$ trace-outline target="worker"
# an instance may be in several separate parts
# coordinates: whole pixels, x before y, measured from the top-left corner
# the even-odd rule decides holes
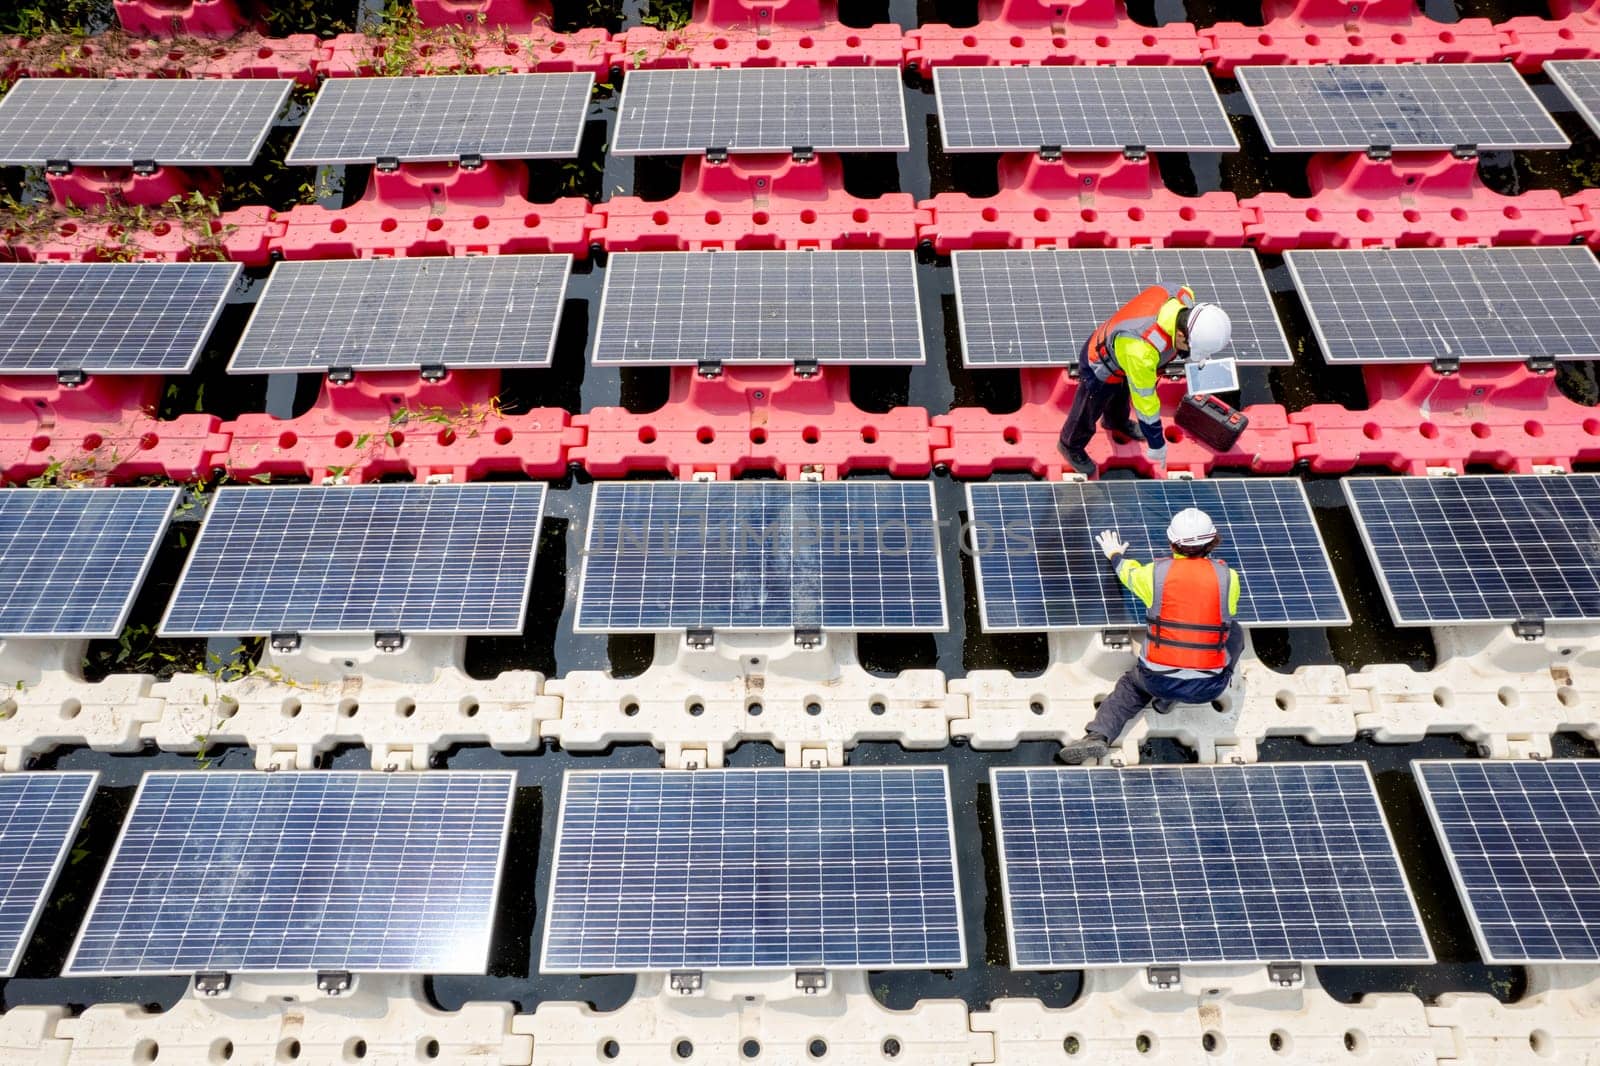
[[[1069,765],[1104,756],[1126,725],[1153,701],[1158,713],[1167,713],[1174,703],[1210,703],[1228,688],[1243,641],[1243,632],[1235,620],[1240,592],[1239,575],[1219,559],[1209,558],[1222,539],[1211,518],[1198,508],[1187,508],[1175,514],[1166,531],[1173,557],[1144,564],[1126,557],[1127,544],[1114,529],[1101,532],[1096,540],[1120,580],[1147,608],[1147,627],[1143,649],[1135,665],[1122,676],[1087,727],[1085,736],[1064,746],[1058,757]]]
[[[1124,305],[1093,332],[1079,353],[1077,386],[1071,408],[1060,434],[1058,448],[1072,469],[1085,476],[1094,476],[1097,468],[1086,449],[1098,422],[1130,439],[1145,438],[1146,455],[1159,475],[1166,462],[1167,451],[1156,388],[1160,370],[1178,356],[1187,355],[1199,365],[1224,348],[1231,338],[1231,319],[1219,305],[1195,302],[1193,290],[1184,285],[1174,293],[1153,284]],[[1130,404],[1138,419],[1137,425],[1130,419]]]

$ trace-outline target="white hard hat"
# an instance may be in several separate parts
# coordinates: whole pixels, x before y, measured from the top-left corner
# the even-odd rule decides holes
[[[1189,310],[1186,330],[1190,356],[1204,360],[1227,346],[1231,338],[1231,321],[1227,312],[1217,305],[1208,303],[1198,303]]]
[[[1167,529],[1167,538],[1170,544],[1186,547],[1203,547],[1218,536],[1218,532],[1211,518],[1204,511],[1191,507],[1178,512],[1172,520]]]

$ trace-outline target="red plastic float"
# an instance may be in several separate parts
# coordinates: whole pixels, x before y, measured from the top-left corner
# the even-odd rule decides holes
[[[115,223],[94,220],[92,215],[63,218],[47,235],[4,234],[4,256],[16,261],[99,261],[114,260],[169,261],[228,260],[255,267],[270,262],[268,247],[270,209],[256,206],[230,211],[208,222],[209,235],[187,231],[182,225],[163,220],[155,213],[143,229],[125,230]]]
[[[1420,13],[1414,0],[1262,0],[1263,26],[1224,22],[1197,31],[1204,60],[1219,74],[1230,77],[1235,66],[1249,64],[1382,63],[1497,61],[1502,58],[1502,33],[1485,18],[1465,18],[1453,23],[1440,23]]]
[[[666,30],[645,26],[626,29],[615,40],[618,62],[624,69],[647,68],[769,66],[899,65],[904,59],[904,38],[900,26],[886,24],[860,28],[841,25],[837,20],[837,3],[827,0],[696,0],[692,20],[680,29]]]
[[[931,23],[906,33],[906,64],[926,78],[937,65],[1115,64],[1168,65],[1202,63],[1200,43],[1192,23],[1173,23],[1158,27],[1142,26],[1131,19],[1122,0],[1080,0],[1070,3],[1051,3],[1046,0],[979,0],[977,25],[965,28]]]
[[[222,185],[221,173],[214,168],[157,167],[150,173],[137,173],[131,168],[74,167],[66,173],[45,173],[55,203],[77,207],[98,207],[110,204],[124,204],[132,206],[154,206],[164,204],[173,197],[199,191],[206,195],[215,195]]]
[[[919,235],[943,255],[955,249],[983,248],[1191,246],[1236,247],[1245,241],[1238,201],[1231,193],[1215,192],[1184,198],[1162,187],[1151,159],[1129,160],[1116,153],[1080,153],[1054,160],[1016,154],[1004,155],[1000,162],[1000,191],[992,198],[975,198],[959,193],[943,193],[921,204],[929,217]]]
[[[792,480],[812,471],[829,480],[857,470],[885,471],[896,477],[922,477],[931,470],[929,417],[922,407],[899,407],[883,413],[864,412],[850,401],[847,368],[825,367],[806,377],[789,368],[727,367],[718,377],[705,377],[692,367],[673,367],[668,401],[659,410],[639,415],[618,407],[598,408],[573,417],[572,423],[584,429],[585,442],[570,453],[594,477],[619,477],[639,471],[667,471],[680,479],[708,471],[721,480],[755,470],[770,470]]]
[[[919,225],[926,219],[909,194],[892,193],[870,200],[851,196],[844,188],[842,163],[828,154],[802,163],[787,155],[731,155],[726,162],[712,163],[701,157],[687,157],[680,192],[664,201],[647,201],[637,197],[616,197],[594,206],[594,239],[608,251],[731,249],[858,248],[912,248],[917,242]]]
[[[548,26],[553,15],[550,0],[411,0],[419,20],[425,27],[459,26],[474,27],[499,27],[525,33],[540,24]]]
[[[129,33],[159,36],[183,34],[208,37],[227,38],[245,31],[265,28],[257,20],[243,14],[235,0],[113,0],[112,5],[119,24]]]
[[[6,79],[22,76],[41,77],[262,78],[292,79],[305,88],[317,85],[317,65],[323,46],[315,35],[297,35],[281,38],[269,38],[250,32],[225,41],[169,40],[131,40],[117,36],[76,39],[65,50],[56,39],[32,43],[15,37],[0,42],[4,46]]]
[[[426,39],[413,45],[401,71],[390,70],[386,42],[358,33],[338,35],[323,41],[315,71],[321,77],[348,77],[400,73],[419,75],[446,73],[592,72],[601,80],[614,63],[614,46],[606,30],[591,27],[571,33],[557,33],[537,24],[525,35],[493,31]]]
[[[1546,60],[1600,58],[1600,0],[1549,0],[1552,18],[1518,17],[1507,20],[1496,27],[1502,38],[1502,54],[1524,73],[1538,72]]]
[[[1590,189],[1565,197],[1576,236],[1591,246],[1600,248],[1600,190]]]
[[[1600,459],[1600,412],[1567,399],[1558,391],[1553,374],[1538,374],[1519,366],[1467,364],[1458,373],[1440,374],[1425,366],[1363,366],[1371,403],[1365,411],[1318,403],[1288,416],[1292,424],[1306,428],[1308,436],[1296,452],[1317,473],[1341,473],[1360,467],[1382,466],[1401,473],[1423,474],[1430,468],[1446,468],[1461,472],[1469,465],[1487,465],[1502,471],[1528,473],[1538,464],[1571,468],[1574,463]]]

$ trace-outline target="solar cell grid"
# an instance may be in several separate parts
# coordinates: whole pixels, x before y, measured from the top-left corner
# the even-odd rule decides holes
[[[1569,141],[1513,67],[1497,63],[1444,63],[1407,65],[1329,64],[1290,66],[1240,66],[1235,74],[1272,151],[1364,151],[1370,148],[1447,150],[1470,146],[1479,150],[1569,147]]]
[[[608,261],[593,357],[596,365],[720,362],[924,363],[925,357],[913,252],[804,251],[800,252],[711,252],[615,254]]]
[[[710,483],[629,482],[595,484],[574,628],[581,632],[652,632],[699,628],[744,630],[813,628],[856,631],[942,631],[947,628],[941,559],[931,486],[928,482],[738,482]]]
[[[146,773],[63,973],[74,975],[306,972],[481,973],[485,970],[515,781],[513,772],[428,771],[421,773],[334,771],[228,772],[213,770]]]
[[[1483,960],[1488,963],[1593,963],[1600,960],[1600,760],[1559,759],[1555,760],[1445,760],[1412,762],[1412,767],[1460,895],[1464,901]]]
[[[138,591],[182,492],[173,488],[86,488],[65,490],[13,488],[0,491],[0,637],[45,638],[119,637]]]
[[[947,772],[938,766],[889,768],[567,772],[565,779],[540,970],[549,973],[636,972],[682,968],[736,970],[823,966],[833,969],[961,968],[965,964]]]
[[[1494,475],[1452,478],[1430,477],[1348,478],[1340,479],[1396,625],[1412,625],[1511,622],[1527,619],[1549,622],[1600,620],[1600,474]]]
[[[1210,152],[1238,150],[1238,143],[1208,74],[1203,67],[1054,66],[938,66],[933,73],[941,134],[946,151],[1036,151],[1046,146],[1070,150],[1120,151],[1133,146],[1149,150]]]
[[[991,777],[1012,968],[1016,969],[1238,962],[1342,963],[1396,961],[1432,963],[1433,957],[1365,763],[1269,764],[1114,768],[992,769]]]
[[[159,630],[165,636],[375,633],[387,632],[453,634],[522,632],[545,493],[542,483],[490,483],[461,485],[281,486],[220,489],[214,498]]]
[[[191,371],[241,272],[241,265],[225,263],[0,263],[0,374],[58,374],[63,372],[176,374]]]
[[[1212,517],[1223,537],[1216,555],[1239,573],[1241,588],[1237,619],[1244,625],[1275,626],[1349,624],[1350,619],[1302,484],[1288,477],[1157,482],[1149,481],[1066,483],[1011,482],[970,484],[967,489],[983,630],[993,632],[1142,626],[1146,609],[1117,580],[1094,540],[1100,530],[1116,529],[1129,544],[1129,557],[1144,563],[1171,553],[1164,533],[1173,515],[1186,507],[1198,507]]]
[[[952,257],[964,365],[971,367],[1071,365],[1094,329],[1142,289],[1154,283],[1173,290],[1188,283],[1200,299],[1224,306],[1232,318],[1233,334],[1225,355],[1251,365],[1291,364],[1294,360],[1256,256],[1248,250],[1203,249],[959,250]]]
[[[436,367],[549,367],[572,261],[569,255],[500,255],[463,258],[411,258],[277,263],[228,368],[235,373],[259,372],[394,369]]]
[[[699,154],[714,150],[733,152],[788,152],[799,147],[822,151],[908,151],[909,137],[899,75],[894,67],[820,67],[633,70],[624,81],[613,148],[616,155]]]
[[[1356,251],[1290,251],[1284,257],[1306,307],[1325,359],[1331,363],[1469,361],[1600,358],[1600,326],[1592,312],[1592,293],[1600,290],[1600,262],[1584,247],[1539,248],[1379,249]]]
[[[1576,60],[1546,61],[1543,70],[1570,101],[1591,129],[1600,135],[1600,60]]]
[[[54,884],[98,783],[98,772],[28,773],[0,774],[0,958],[5,962],[0,977],[10,977],[16,972],[41,911]]]
[[[247,165],[255,159],[293,84],[287,80],[248,79],[114,79],[31,77],[20,79],[0,100],[0,164],[34,166],[63,161],[77,166],[130,166],[139,161],[167,165]]]
[[[339,78],[325,80],[286,159],[290,165],[356,164],[391,159],[401,162],[453,161],[470,155],[490,160],[576,157],[594,79],[590,73],[532,73],[520,74]]]

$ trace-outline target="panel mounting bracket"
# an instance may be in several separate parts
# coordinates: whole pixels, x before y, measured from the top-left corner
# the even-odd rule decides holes
[[[1545,622],[1541,619],[1528,617],[1518,619],[1512,623],[1513,634],[1524,641],[1533,642],[1543,638],[1546,631]]]
[[[194,978],[194,987],[196,992],[206,996],[217,996],[229,989],[231,981],[230,975],[223,972],[205,972],[196,974]]]
[[[422,380],[430,382],[437,382],[443,380],[448,373],[447,367],[442,364],[425,364],[420,369],[419,374]]]
[[[299,649],[302,642],[300,634],[289,632],[269,634],[269,647],[276,652],[292,652]]]
[[[700,358],[696,365],[697,371],[700,376],[707,378],[716,378],[721,376],[723,367],[720,359],[712,358]]]
[[[158,163],[152,159],[147,159],[141,160],[137,159],[132,162],[131,169],[133,174],[140,176],[148,176],[156,173],[159,167]]]
[[[479,169],[483,167],[485,161],[483,156],[479,153],[466,153],[459,156],[459,164],[462,169]]]
[[[69,174],[74,167],[70,161],[63,159],[56,160],[47,160],[44,168],[46,173],[50,175],[59,176]]]
[[[375,161],[375,168],[378,172],[385,173],[393,172],[398,170],[400,163],[398,157],[392,156],[378,156]]]
[[[795,359],[794,372],[798,377],[813,377],[820,371],[820,363],[814,358]]]
[[[1301,964],[1293,962],[1280,962],[1276,963],[1268,963],[1266,968],[1269,982],[1280,987],[1289,987],[1303,983],[1303,969]]]
[[[337,996],[350,990],[353,985],[353,979],[351,973],[344,971],[320,971],[316,975],[317,989],[329,996]]]
[[[712,628],[692,628],[685,631],[685,642],[691,649],[704,650],[711,648],[714,644],[714,634]]]
[[[87,381],[87,374],[81,369],[62,369],[57,371],[57,383],[68,388],[81,386]]]
[[[707,162],[714,164],[725,164],[728,159],[728,151],[726,147],[720,148],[706,148],[705,153]]]
[[[1473,144],[1454,145],[1451,149],[1451,155],[1458,159],[1469,159],[1476,158],[1479,154],[1479,149],[1477,145]]]
[[[1048,161],[1058,161],[1062,158],[1063,150],[1062,145],[1056,144],[1054,145],[1042,145],[1038,151],[1038,155],[1041,160]]]
[[[1132,161],[1142,161],[1146,159],[1148,154],[1146,146],[1142,145],[1128,145],[1123,148],[1123,155],[1125,159]]]
[[[820,647],[823,642],[823,635],[820,628],[807,627],[803,628],[797,627],[794,631],[794,642],[799,648],[812,649]]]
[[[353,380],[354,372],[353,367],[343,366],[337,366],[328,368],[327,379],[332,384],[348,384]]]
[[[1109,649],[1125,649],[1131,646],[1131,631],[1122,627],[1101,630],[1101,639],[1103,646]]]
[[[1146,968],[1147,983],[1153,987],[1160,989],[1167,989],[1177,987],[1180,982],[1180,967],[1173,965],[1153,965]]]
[[[405,642],[404,634],[398,631],[375,632],[374,639],[374,645],[380,652],[397,652],[403,649]]]
[[[1439,356],[1432,361],[1431,366],[1434,372],[1441,374],[1453,374],[1459,372],[1461,364],[1459,357],[1453,356]]]
[[[673,971],[669,973],[669,986],[670,990],[686,995],[700,990],[703,986],[703,975],[701,971],[694,970],[690,971]]]
[[[1377,161],[1386,161],[1392,159],[1393,154],[1393,150],[1391,146],[1383,145],[1372,145],[1367,148],[1366,154],[1367,158]]]
[[[1541,374],[1554,372],[1556,368],[1556,360],[1553,356],[1541,354],[1529,357],[1526,363],[1527,368],[1532,372]]]
[[[807,163],[812,162],[815,158],[815,149],[809,146],[796,146],[792,148],[792,161],[799,163]]]
[[[800,970],[795,973],[795,988],[807,995],[813,995],[826,990],[828,982],[826,972],[822,970]]]

